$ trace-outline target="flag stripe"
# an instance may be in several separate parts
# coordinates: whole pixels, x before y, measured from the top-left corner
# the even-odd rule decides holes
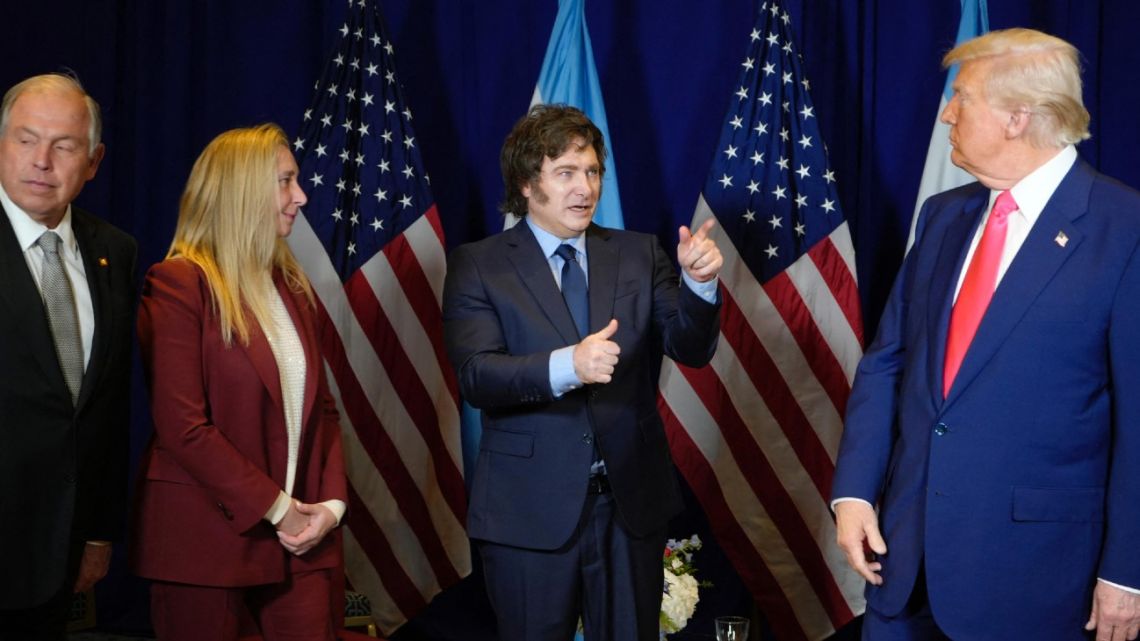
[[[427,558],[441,583],[447,584],[459,580],[434,526],[428,506],[391,438],[372,409],[368,396],[351,374],[352,370],[347,365],[344,347],[332,332],[323,332],[322,348],[339,390],[344,409],[355,430],[361,445],[385,480],[402,514],[422,544]],[[333,326],[321,307],[326,327]]]
[[[413,114],[396,79],[393,44],[385,35],[377,0],[351,2],[334,50],[314,88],[314,95],[293,145],[308,201],[288,241],[310,280],[319,302],[322,346],[332,391],[341,410],[343,443],[351,497],[345,532],[347,574],[372,603],[372,614],[385,634],[391,634],[440,592],[470,573],[470,549],[465,530],[466,503],[459,432],[458,384],[444,353],[440,304],[446,269],[444,236],[411,123]]]
[[[828,497],[811,492],[814,482],[808,469],[797,458],[786,436],[786,432],[771,413],[746,376],[738,355],[728,345],[716,353],[709,367],[723,388],[731,411],[746,421],[749,432],[778,478],[779,482],[795,505],[800,517],[814,536],[815,541],[833,541],[835,537],[834,523],[828,503]],[[862,581],[847,569],[845,557],[836,545],[818,547],[832,573],[831,579],[840,582],[856,578],[856,588],[852,591],[845,587],[841,590],[845,594],[854,594],[858,600],[862,592]],[[698,416],[710,421],[713,414],[706,412]]]
[[[324,354],[332,372],[344,372],[343,376],[352,381],[356,390],[392,388],[388,376],[375,353],[367,349],[345,350],[344,345],[368,345],[368,340],[352,310],[345,292],[330,263],[323,259],[324,253],[305,218],[297,218],[290,240],[296,254],[308,273],[326,318],[339,319],[321,326],[322,334],[333,332],[327,339],[330,350]],[[399,461],[409,461],[403,472],[413,474],[418,496],[431,496],[433,483],[431,466],[419,463],[430,458],[423,440],[411,437],[419,431],[411,430],[384,434],[392,439],[399,451]],[[461,552],[467,545],[461,519],[445,504],[431,503],[427,506],[432,514],[432,520],[446,542],[457,568],[462,568],[469,553]],[[349,397],[357,399],[358,407],[353,410],[372,415],[371,425],[407,425],[411,421],[399,397],[394,394],[380,394],[374,405],[358,390]],[[363,435],[371,434],[370,429],[361,430]],[[405,333],[411,332],[411,327],[404,327]],[[382,260],[381,253],[373,260]],[[370,447],[376,447],[373,441],[369,440]],[[334,382],[342,376],[333,375]]]
[[[825,478],[816,481],[822,495],[827,495],[838,443],[831,432],[838,432],[842,419],[831,402],[821,403],[828,396],[799,349],[789,349],[796,341],[765,291],[751,276],[732,243],[721,239],[716,227],[712,233],[721,248],[724,264],[721,274],[725,303],[722,308],[722,333],[735,351],[745,356],[740,363],[752,379],[757,391],[780,418],[780,422],[813,476],[822,474]],[[712,214],[702,197],[698,203],[695,225]]]
[[[829,491],[829,484],[834,472],[834,459],[825,448],[785,378],[771,375],[778,367],[762,343],[755,340],[755,336],[746,325],[746,319],[728,290],[722,292],[724,300],[722,307],[722,337],[736,354],[746,355],[739,362],[741,369],[749,380],[749,390],[758,396],[771,411],[773,420],[783,431],[799,462],[808,473],[819,496],[825,497]],[[822,393],[815,398],[825,398]]]
[[[763,499],[763,509],[769,516],[775,529],[775,535],[783,539],[800,569],[819,599],[842,603],[844,599],[835,582],[821,550],[814,542],[813,532],[806,524],[800,511],[804,502],[813,501],[816,515],[826,512],[823,499],[799,496],[798,506],[787,489],[795,486],[793,479],[779,477],[771,466],[767,453],[758,446],[745,422],[732,404],[718,373],[706,368],[696,370],[675,364],[705,406],[709,415],[717,416],[721,436],[742,478],[754,495]],[[840,618],[851,615],[847,612],[837,614]]]
[[[429,359],[417,359],[415,366],[397,337],[414,336],[414,332],[406,331],[398,335],[380,301],[391,301],[395,296],[396,276],[384,274],[370,279],[369,267],[374,264],[390,268],[388,261],[379,259],[387,253],[381,253],[357,272],[344,284],[348,300],[360,324],[371,329],[367,337],[386,372],[419,372],[419,376],[389,376],[389,382],[394,395],[403,405],[427,447],[434,467],[435,476],[445,498],[458,519],[465,519],[464,487],[454,452],[449,452],[439,432],[441,421],[433,400],[425,387],[425,380],[430,381],[424,374],[428,363],[437,363]],[[432,372],[437,382],[434,389],[445,389],[438,368]],[[446,409],[451,417],[457,417],[457,409],[452,401]],[[410,311],[406,305],[394,305],[397,311]],[[404,319],[403,326],[408,327],[408,320]],[[394,239],[389,246],[398,242]],[[372,283],[378,284],[374,290]]]
[[[754,595],[762,595],[757,602],[765,612],[779,613],[769,619],[769,623],[782,641],[793,641],[807,638],[789,614],[792,609],[791,604],[742,527],[727,502],[708,461],[704,458],[663,397],[659,396],[658,405],[676,461],[691,488],[698,493],[718,544],[734,562],[743,581]]]
[[[433,595],[441,589],[418,537],[401,514],[397,502],[380,472],[375,466],[360,442],[355,428],[342,418],[344,448],[346,461],[346,473],[352,487],[359,497],[372,520],[384,533],[386,540],[406,577],[415,583],[420,595]],[[329,385],[338,400],[338,409],[343,417],[348,416],[340,402],[340,393],[333,380]],[[356,577],[358,568],[350,565],[351,574]],[[360,519],[365,517],[354,512]]]
[[[719,543],[751,590],[756,601],[775,630],[786,632],[780,638],[808,638],[799,622],[803,619],[813,630],[827,630],[829,618],[820,605],[801,570],[757,498],[747,490],[734,463],[716,455],[729,447],[712,431],[696,434],[689,426],[705,414],[693,397],[683,377],[670,362],[668,375],[678,380],[678,385],[662,384],[662,397],[669,410],[673,411],[680,429],[667,428],[679,468],[700,500]],[[812,598],[804,599],[803,594],[811,594]]]
[[[853,252],[847,225],[838,205],[835,176],[829,167],[799,54],[795,50],[789,16],[777,1],[762,2],[693,220],[694,227],[713,217],[717,222],[711,233],[725,260],[720,274],[723,303],[720,344],[708,367],[695,370],[664,361],[660,386],[674,457],[709,517],[714,532],[780,639],[823,639],[865,609],[862,578],[852,571],[835,543],[835,524],[827,503],[842,426],[842,415],[861,353],[862,331]]]
[[[397,377],[413,393],[381,396],[381,405],[419,406],[421,414],[415,422],[432,455],[438,480],[458,520],[464,522],[466,509],[458,434],[458,410],[455,397],[448,389],[455,386],[454,374],[441,348],[432,343],[442,338],[441,320],[438,309],[422,324],[423,315],[407,297],[404,281],[420,283],[421,291],[427,291],[428,275],[413,258],[422,254],[424,260],[443,260],[442,246],[429,250],[431,239],[436,238],[435,227],[425,215],[388,244],[399,246],[401,269],[394,269],[386,250],[363,265],[354,279],[364,274],[372,296],[363,290],[352,306],[359,307],[358,320],[366,317],[371,321],[359,323],[373,330],[370,336],[391,336],[391,361],[384,365],[384,370],[402,372],[416,371],[417,377]],[[405,460],[421,460],[422,451],[407,451],[403,443],[410,442],[398,434],[392,434]],[[409,359],[407,354],[426,354],[437,352],[437,359]],[[431,475],[417,478],[417,485],[423,490]],[[406,420],[403,415],[387,415],[386,422]],[[416,244],[420,248],[414,253],[412,239],[426,237]],[[419,306],[431,305],[418,296],[415,304]],[[435,413],[433,418],[425,421],[425,416]],[[429,400],[429,390],[437,390]],[[392,335],[382,331],[390,327]],[[409,410],[407,418],[414,418]]]
[[[745,376],[739,358],[734,351],[727,347],[718,351],[710,364],[715,380],[719,379],[727,403],[734,414],[746,421],[749,434],[761,449],[766,460],[797,509],[800,518],[807,526],[816,541],[835,541],[834,523],[826,497],[813,493],[811,489],[814,483],[807,469],[799,463],[783,430]],[[832,575],[819,585],[838,584],[849,603],[861,603],[862,585],[861,578],[848,570],[844,556],[838,546],[826,545],[819,548]],[[702,443],[713,437],[703,435],[703,431],[712,432],[718,426],[711,423],[713,414],[707,411],[694,413],[712,429],[701,431]],[[768,490],[756,496],[764,506]],[[741,499],[746,506],[748,499]],[[750,460],[747,456],[739,459]]]
[[[375,547],[383,543],[374,541],[363,543],[357,540],[351,528],[346,525],[342,530],[343,534],[346,574],[352,589],[369,597],[370,611],[374,619],[379,622],[402,621],[404,616],[385,586],[385,582],[366,553],[365,548]],[[368,498],[362,497],[363,502]]]
[[[401,611],[416,611],[426,605],[419,592],[401,568],[385,535],[373,520],[365,516],[368,510],[359,496],[350,485],[349,490],[349,510],[346,517],[346,524],[355,539],[362,543],[361,550],[369,560],[369,565],[380,573],[386,592]]]
[[[825,284],[830,297],[819,296],[824,303],[834,303],[854,335],[846,343],[838,340],[830,342],[834,348],[841,349],[843,344],[863,345],[863,333],[860,304],[855,276],[849,267],[842,252],[834,241],[838,239],[845,239],[850,246],[850,235],[846,222],[841,227],[836,229],[829,238],[819,243],[807,252],[815,268],[814,278],[800,278],[793,274],[793,278],[801,292],[809,289],[815,293],[814,282],[821,282]],[[845,372],[853,373],[858,361],[858,357],[842,359]],[[817,317],[817,324],[830,326],[840,329],[844,326],[837,322],[827,322]],[[801,281],[808,281],[808,285],[800,285]],[[828,313],[828,318],[835,317]],[[842,350],[836,354],[844,354]],[[862,350],[856,350],[860,355]]]
[[[417,320],[428,337],[429,344],[417,344],[414,349],[407,349],[408,353],[425,355],[434,352],[437,370],[430,372],[431,380],[426,386],[431,390],[442,383],[451,394],[454,407],[458,404],[458,384],[446,356],[442,332],[441,300],[435,295],[435,289],[423,269],[424,262],[411,245],[410,238],[423,227],[431,228],[429,216],[437,216],[434,204],[430,211],[388,244],[383,251],[391,267],[391,273],[384,275],[401,288],[412,315],[404,321],[409,324]],[[370,282],[378,282],[369,271],[367,263],[362,270],[368,273]],[[438,252],[437,259],[446,262],[442,252]],[[421,379],[429,374],[420,371]],[[378,298],[385,301],[378,291]],[[397,327],[405,324],[397,322]]]
[[[815,378],[822,386],[837,412],[842,415],[849,385],[842,368],[824,337],[820,328],[813,320],[799,292],[792,282],[788,269],[762,285],[802,353]],[[793,266],[806,262],[811,262],[809,258],[801,257]]]

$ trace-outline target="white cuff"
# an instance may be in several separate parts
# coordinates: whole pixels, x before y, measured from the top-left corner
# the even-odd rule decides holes
[[[278,496],[265,515],[263,519],[274,525],[278,525],[287,513],[292,500],[290,496],[283,491],[280,491]]]

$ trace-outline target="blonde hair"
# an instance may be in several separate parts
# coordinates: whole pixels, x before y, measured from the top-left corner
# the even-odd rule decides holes
[[[946,54],[941,62],[945,69],[955,63],[979,59],[992,59],[992,65],[986,83],[986,98],[992,105],[1009,110],[1027,108],[1031,116],[1026,133],[1028,141],[1036,147],[1060,147],[1087,139],[1090,116],[1083,104],[1078,50],[1065,40],[1031,29],[1013,28],[990,32],[959,45]]]
[[[166,258],[182,257],[195,263],[203,270],[210,289],[225,345],[231,346],[235,335],[243,345],[248,345],[252,329],[251,317],[261,328],[270,323],[269,304],[272,294],[272,272],[278,269],[292,291],[305,293],[311,304],[313,300],[309,282],[285,241],[277,235],[278,204],[276,196],[278,152],[282,148],[288,149],[288,141],[280,127],[274,124],[225,131],[209,143],[193,166],[181,199],[175,237]]]
[[[88,158],[92,157],[101,141],[102,124],[101,111],[97,102],[85,90],[76,76],[70,73],[53,73],[34,76],[26,79],[10,88],[0,102],[0,136],[4,133],[8,125],[11,109],[19,97],[28,92],[47,92],[74,93],[83,100],[89,116],[88,131]]]

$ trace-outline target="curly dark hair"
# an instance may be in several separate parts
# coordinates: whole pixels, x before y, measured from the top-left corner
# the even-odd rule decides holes
[[[605,169],[606,147],[601,131],[583,112],[574,107],[562,104],[541,104],[533,106],[514,126],[504,142],[500,157],[500,162],[505,188],[505,197],[499,209],[505,214],[512,213],[521,217],[527,215],[527,202],[521,191],[524,185],[534,183],[539,175],[544,159],[560,157],[571,145],[580,141],[583,146],[592,144],[599,162],[600,176],[604,176]]]

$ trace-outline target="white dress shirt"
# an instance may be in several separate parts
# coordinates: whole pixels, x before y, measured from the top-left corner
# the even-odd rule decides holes
[[[63,218],[53,231],[61,237],[60,257],[73,292],[79,324],[85,371],[89,362],[92,348],[94,327],[94,315],[91,293],[87,284],[82,256],[72,226],[72,215],[70,205]],[[34,220],[23,210],[13,203],[0,184],[0,201],[7,215],[34,281],[42,296],[42,280],[44,253],[36,242],[49,228]]]
[[[1044,208],[1079,156],[1072,144],[1025,177],[1009,190],[1018,208],[1008,215],[1007,231],[995,284],[996,289]],[[996,199],[1001,192],[997,190],[991,190],[986,210],[976,230],[958,278],[955,294],[955,302],[964,280],[966,273],[980,240]]]
[[[279,523],[284,517],[290,505],[298,461],[306,375],[306,359],[302,343],[282,298],[276,287],[269,283],[271,292],[270,307],[271,323],[263,329],[277,364],[286,426],[288,451],[285,486],[264,518],[274,524]],[[345,503],[337,498],[320,503],[331,510],[338,525],[346,510]]]

